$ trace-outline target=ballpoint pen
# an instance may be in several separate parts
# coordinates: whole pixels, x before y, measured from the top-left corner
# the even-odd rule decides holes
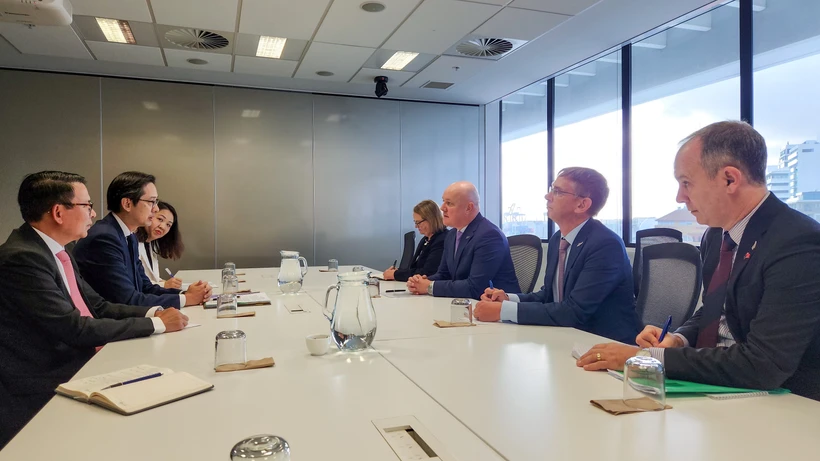
[[[112,384],[100,390],[103,390],[118,387],[129,384],[162,376],[162,373],[155,373],[150,375],[149,375],[129,380],[118,383]]]
[[[494,289],[493,283],[491,279],[489,282],[489,287],[490,289]]]
[[[662,342],[666,335],[671,324],[672,320],[672,316],[670,315],[667,320],[663,328],[660,336],[658,340],[658,343]]]
[[[165,270],[170,277],[173,278],[174,276],[174,275],[170,270],[170,269],[166,267]]]
[[[396,268],[396,265],[398,260],[396,259],[391,267]]]

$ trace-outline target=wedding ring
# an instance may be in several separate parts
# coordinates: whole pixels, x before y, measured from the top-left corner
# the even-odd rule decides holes
[[[601,361],[602,360],[601,355],[600,353],[596,353],[596,357],[597,361]]]

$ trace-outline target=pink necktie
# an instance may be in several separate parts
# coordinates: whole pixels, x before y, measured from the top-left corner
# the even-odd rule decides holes
[[[561,302],[563,299],[563,293],[564,279],[565,265],[567,250],[570,245],[568,241],[563,238],[560,240],[559,253],[559,257],[557,271],[558,269],[558,283],[557,285],[558,291],[556,299],[556,302]]]
[[[56,254],[62,265],[68,282],[68,287],[71,299],[76,308],[79,310],[82,316],[93,317],[84,300],[79,290],[72,264],[68,254],[64,249]],[[103,347],[97,345],[96,350],[98,351]]]

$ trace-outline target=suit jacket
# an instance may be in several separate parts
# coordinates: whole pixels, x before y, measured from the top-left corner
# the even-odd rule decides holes
[[[112,341],[151,335],[154,331],[152,319],[144,317],[150,308],[115,304],[105,301],[80,276],[76,264],[72,261],[78,286],[85,302],[94,318],[83,317],[74,305],[60,273],[53,255],[43,240],[30,225],[25,224],[12,232],[8,239],[0,248],[0,416],[0,448],[39,411],[52,396],[58,385],[69,380],[95,352],[95,346],[100,346]]]
[[[109,213],[102,219],[96,222],[88,232],[88,236],[78,241],[73,251],[82,276],[102,296],[109,301],[132,305],[172,307],[180,308],[180,290],[165,288],[153,284],[145,274],[136,251],[132,252],[129,248],[127,240],[113,214]]]
[[[623,241],[620,237],[595,219],[589,219],[581,229],[574,240],[566,262],[563,291],[564,297],[561,302],[555,302],[553,286],[558,263],[561,232],[556,232],[550,239],[547,252],[547,267],[543,286],[540,291],[528,294],[519,294],[518,313],[518,324],[526,324],[571,327],[633,345],[640,330],[640,321],[635,310],[634,290],[631,267]]]
[[[399,269],[394,272],[394,278],[398,281],[407,281],[411,275],[431,275],[436,272],[440,264],[444,249],[444,241],[448,231],[442,230],[432,235],[429,239],[426,236],[421,239],[415,251],[413,259],[410,265],[407,269]]]
[[[724,310],[728,326],[736,342],[734,346],[696,349],[692,347],[665,349],[664,356],[668,377],[720,385],[767,390],[783,386],[798,395],[820,400],[820,251],[820,224],[784,204],[774,194],[770,195],[750,219],[739,244],[728,283]],[[704,236],[701,246],[705,293],[718,263],[723,229],[711,228]],[[700,326],[701,309],[676,331],[685,336],[691,345],[696,344]]]
[[[512,261],[507,239],[500,229],[480,214],[467,226],[460,240],[457,254],[455,250],[455,244],[457,229],[450,229],[445,238],[444,253],[438,271],[428,278],[437,282],[434,285],[434,296],[459,297],[479,299],[491,280],[495,287],[512,293],[520,289]]]
[[[140,263],[145,274],[151,283],[162,286],[164,282],[160,275],[158,261],[159,256],[150,249],[150,243],[147,251],[145,247],[146,243],[140,242],[138,247]],[[151,251],[151,259],[148,258],[148,251]]]

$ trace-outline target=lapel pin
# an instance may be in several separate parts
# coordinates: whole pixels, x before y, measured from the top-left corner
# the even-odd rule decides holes
[[[746,260],[750,259],[751,254],[748,252],[747,252],[744,257],[745,261]]]
[[[583,245],[584,242],[583,241],[579,243],[578,243],[576,247],[581,247],[579,246]]]
[[[754,250],[755,250],[757,242],[755,241],[752,246],[751,249]]]

